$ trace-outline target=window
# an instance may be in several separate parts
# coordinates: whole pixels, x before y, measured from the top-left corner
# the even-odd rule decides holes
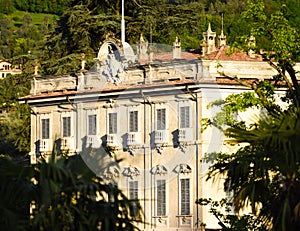
[[[180,179],[181,191],[180,189],[181,203],[181,215],[190,215],[190,179]]]
[[[190,126],[190,107],[188,106],[183,106],[185,107],[180,107],[180,128],[189,128]]]
[[[97,123],[96,125],[96,120],[97,116],[95,114],[93,115],[88,115],[88,135],[96,135],[97,131],[96,127]]]
[[[47,119],[43,119],[41,120],[42,124],[42,139],[49,139],[50,137],[50,120],[48,117]]]
[[[138,181],[130,181],[129,184],[129,198],[130,200],[134,200],[138,199]]]
[[[166,214],[166,180],[157,180],[157,216],[165,216]]]
[[[129,120],[129,132],[138,132],[138,111],[130,111]]]
[[[62,124],[63,122],[62,129],[63,137],[70,137],[71,135],[71,117],[63,117]]]
[[[129,184],[129,198],[131,201],[130,216],[135,217],[137,217],[139,212],[138,199],[138,181],[130,181]]]
[[[109,134],[116,134],[117,132],[117,113],[109,113]]]
[[[156,110],[157,114],[157,122],[156,120],[157,124],[156,122],[157,126],[157,130],[165,130],[166,128],[166,110],[165,108],[163,109],[158,109]]]

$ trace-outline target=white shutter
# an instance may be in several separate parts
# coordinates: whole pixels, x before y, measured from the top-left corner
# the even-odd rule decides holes
[[[118,129],[117,122],[117,113],[109,113],[109,134],[116,134],[117,132],[117,127]]]
[[[165,216],[166,214],[166,180],[157,180],[157,214],[155,215],[160,216]]]
[[[43,119],[41,120],[42,126],[42,139],[49,139],[50,137],[50,120],[48,117],[47,119]]]
[[[181,189],[180,193],[181,199],[181,215],[190,215],[190,179],[180,179]]]
[[[188,106],[183,106],[185,107],[180,107],[180,128],[189,128],[190,126],[190,107]]]
[[[88,135],[96,135],[97,133],[97,128],[96,124],[97,125],[96,121],[97,117],[94,113],[93,115],[88,115]]]
[[[138,111],[130,111],[129,120],[129,132],[138,132]]]
[[[157,109],[157,118],[156,122],[157,130],[165,130],[166,128],[166,109],[164,108],[162,109]]]

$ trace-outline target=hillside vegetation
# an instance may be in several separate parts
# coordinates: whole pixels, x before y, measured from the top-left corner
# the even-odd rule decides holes
[[[16,30],[18,26],[19,27],[22,26],[22,19],[27,13],[32,19],[32,24],[33,24],[39,27],[43,24],[45,19],[49,19],[51,24],[54,23],[54,20],[58,20],[59,18],[59,16],[54,14],[42,13],[29,13],[25,11],[15,10],[14,12],[8,15],[7,14],[7,18],[11,20],[12,23],[15,27]]]
[[[28,0],[7,0],[0,2],[0,59],[11,59],[23,63],[30,59],[36,59],[45,64],[42,72],[51,74],[61,72],[55,66],[59,63],[64,64],[78,58],[81,53],[85,53],[89,61],[94,57],[101,43],[108,33],[112,33],[116,38],[120,38],[121,0],[102,1],[78,0]],[[132,0],[125,2],[126,28],[126,40],[132,44],[137,43],[141,34],[151,42],[172,44],[176,36],[180,38],[184,49],[199,49],[202,38],[202,32],[207,30],[208,23],[212,23],[212,29],[220,34],[222,26],[222,14],[224,18],[224,32],[227,36],[229,45],[250,35],[250,22],[241,16],[246,6],[246,0],[149,0]],[[300,0],[265,0],[265,9],[266,15],[270,15],[276,11],[281,10],[292,26],[300,27]],[[256,41],[268,50],[269,40],[263,37]],[[67,72],[73,71],[79,66],[62,69]],[[65,56],[65,62],[57,61]],[[30,53],[32,57],[25,57]]]

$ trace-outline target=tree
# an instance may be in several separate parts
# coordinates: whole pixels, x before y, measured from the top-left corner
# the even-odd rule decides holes
[[[12,161],[8,156],[0,156],[0,179],[1,183],[0,188],[0,195],[2,199],[0,203],[0,230],[102,230],[106,231],[113,230],[126,230],[130,231],[137,230],[134,221],[139,221],[130,217],[130,202],[118,188],[112,184],[107,184],[87,167],[79,155],[71,157],[63,156],[58,156],[54,152],[48,161],[42,160],[37,165],[29,165],[28,163]],[[29,211],[31,207],[32,211],[30,215]]]
[[[7,0],[5,1],[1,1],[0,4],[0,13],[8,14],[13,12],[15,9],[13,3],[13,1],[11,0]]]
[[[0,146],[1,154],[5,154],[17,158],[25,157],[29,151],[30,137],[30,109],[28,105],[20,105],[18,101],[19,98],[29,94],[30,88],[30,84],[29,75],[25,74],[18,75],[8,75],[4,79],[0,81],[0,110],[3,112],[0,116],[0,138],[1,136]]]
[[[253,27],[251,31],[257,38],[267,36],[270,41],[270,51],[263,54],[270,65],[278,71],[278,75],[274,76],[272,81],[257,81],[253,84],[246,83],[235,77],[226,76],[253,90],[252,92],[245,92],[238,95],[231,95],[223,101],[214,102],[214,105],[221,105],[223,110],[207,122],[224,130],[227,137],[232,138],[233,142],[242,144],[238,150],[232,154],[218,153],[211,154],[209,158],[216,157],[208,172],[208,179],[215,178],[220,175],[225,176],[224,188],[227,192],[231,192],[236,212],[248,206],[252,208],[253,213],[261,217],[271,230],[283,231],[300,229],[300,161],[299,136],[300,94],[296,71],[293,66],[299,55],[299,37],[296,29],[290,25],[282,12],[276,12],[268,17],[264,15],[264,6],[261,1],[248,1],[249,8],[244,14]],[[234,121],[234,115],[253,107],[259,108],[262,114],[258,121],[248,125],[243,121]],[[281,100],[288,103],[288,108],[280,107],[275,100],[275,90],[279,87],[286,87],[286,93]]]
[[[222,231],[267,231],[268,229],[265,223],[257,217],[253,215],[247,214],[249,215],[237,215],[232,212],[232,203],[226,199],[222,199],[219,201],[214,201],[210,198],[206,199],[207,198],[203,198],[196,200],[196,203],[202,206],[209,206],[209,213],[217,218],[217,219]],[[206,227],[206,224],[202,224],[202,226]]]
[[[119,28],[119,22],[117,22],[117,17],[113,15],[106,15],[102,10],[100,5],[93,7],[92,2],[88,5],[76,5],[67,9],[57,22],[57,25],[54,29],[48,36],[45,46],[46,48],[40,58],[42,60],[43,66],[42,66],[44,73],[51,74],[60,74],[74,72],[78,71],[80,64],[80,59],[82,52],[87,56],[88,61],[92,61],[100,44],[105,38],[106,34],[109,32],[116,34]]]
[[[1,59],[5,58],[10,57],[11,53],[11,51],[10,46],[9,46],[12,34],[11,30],[12,24],[11,20],[8,19],[4,17],[0,17],[0,32],[1,30],[0,37],[0,57]]]

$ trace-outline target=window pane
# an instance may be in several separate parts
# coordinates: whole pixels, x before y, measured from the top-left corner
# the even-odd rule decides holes
[[[190,126],[190,107],[188,106],[184,106],[186,107],[180,107],[180,128],[189,128]]]
[[[157,130],[165,130],[166,128],[166,109],[157,109]]]
[[[109,113],[109,134],[116,134],[117,132],[117,113]]]
[[[89,115],[88,118],[88,135],[96,135],[96,130],[97,132],[96,127],[96,115]]]
[[[42,139],[49,139],[50,135],[50,119],[42,119]]]
[[[157,180],[157,216],[165,216],[166,214],[166,181],[164,180]]]
[[[190,180],[188,179],[182,179],[180,180],[181,186],[181,215],[190,215]]]
[[[63,117],[63,137],[70,137],[71,135],[71,117]]]
[[[138,181],[130,181],[129,184],[129,198],[131,201],[130,216],[134,217],[138,216],[139,211],[138,198]]]
[[[131,111],[130,114],[129,128],[129,132],[138,132],[138,111]]]

